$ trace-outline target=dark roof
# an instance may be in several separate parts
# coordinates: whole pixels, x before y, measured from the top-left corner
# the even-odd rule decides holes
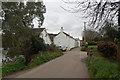
[[[53,42],[54,37],[58,35],[56,34],[48,34],[52,42]]]
[[[33,29],[35,33],[35,34],[39,34],[46,28],[35,28]]]
[[[65,32],[63,32],[64,34],[75,40],[74,38]]]
[[[80,41],[80,39],[79,38],[75,38],[75,40]]]

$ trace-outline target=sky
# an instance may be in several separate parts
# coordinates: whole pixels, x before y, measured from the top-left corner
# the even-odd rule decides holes
[[[82,18],[83,13],[71,13],[67,11],[60,7],[65,7],[66,9],[66,4],[62,2],[64,1],[61,0],[43,0],[44,3],[46,7],[46,13],[44,15],[45,19],[43,25],[41,26],[46,28],[48,33],[53,33],[55,34],[59,32],[61,27],[63,27],[65,32],[69,34],[75,38],[80,38],[80,39],[82,38],[82,34],[84,23],[86,19]],[[69,6],[73,6],[75,5],[71,5]]]

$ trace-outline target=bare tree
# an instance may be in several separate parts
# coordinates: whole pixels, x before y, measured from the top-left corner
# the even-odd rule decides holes
[[[68,5],[69,4],[73,4],[77,5],[71,8],[66,8],[62,7],[63,9],[68,11],[70,12],[74,12],[74,13],[78,12],[82,10],[85,14],[86,17],[90,17],[90,21],[88,22],[91,22],[90,25],[91,26],[95,28],[99,28],[103,27],[106,23],[106,21],[113,21],[117,22],[119,31],[120,31],[120,0],[99,0],[101,1],[95,0],[86,0],[82,1],[76,0],[75,2],[75,0],[72,2],[69,0],[64,0],[62,1]]]
[[[119,32],[118,32],[113,24],[109,22],[107,22],[105,26],[100,30],[100,34],[102,35],[103,40],[109,41],[113,41],[117,38],[118,39],[120,39],[120,37],[118,36],[120,36]]]
[[[86,36],[86,40],[87,42],[100,40],[101,39],[101,35],[97,32],[93,30],[89,29],[88,29],[84,32],[83,33],[83,37],[85,38]]]

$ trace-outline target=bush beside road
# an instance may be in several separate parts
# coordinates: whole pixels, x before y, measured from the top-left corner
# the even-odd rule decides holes
[[[111,78],[120,79],[120,74],[119,76],[120,72],[120,68],[119,63],[117,60],[117,56],[116,59],[114,55],[113,58],[111,54],[110,57],[106,57],[101,54],[104,54],[100,52],[98,48],[101,48],[97,46],[99,45],[93,45],[95,46],[91,45],[86,46],[88,47],[82,46],[81,50],[87,51],[88,56],[90,56],[86,59],[86,63],[88,67],[89,73],[91,78],[109,78],[107,79]],[[105,49],[104,47],[100,49]],[[109,46],[108,48],[106,48],[108,51]],[[111,49],[111,44],[110,46]],[[108,52],[107,54],[109,54]]]

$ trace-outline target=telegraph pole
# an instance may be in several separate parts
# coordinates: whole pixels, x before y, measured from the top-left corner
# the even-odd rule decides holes
[[[84,42],[86,42],[86,22],[84,22]]]

